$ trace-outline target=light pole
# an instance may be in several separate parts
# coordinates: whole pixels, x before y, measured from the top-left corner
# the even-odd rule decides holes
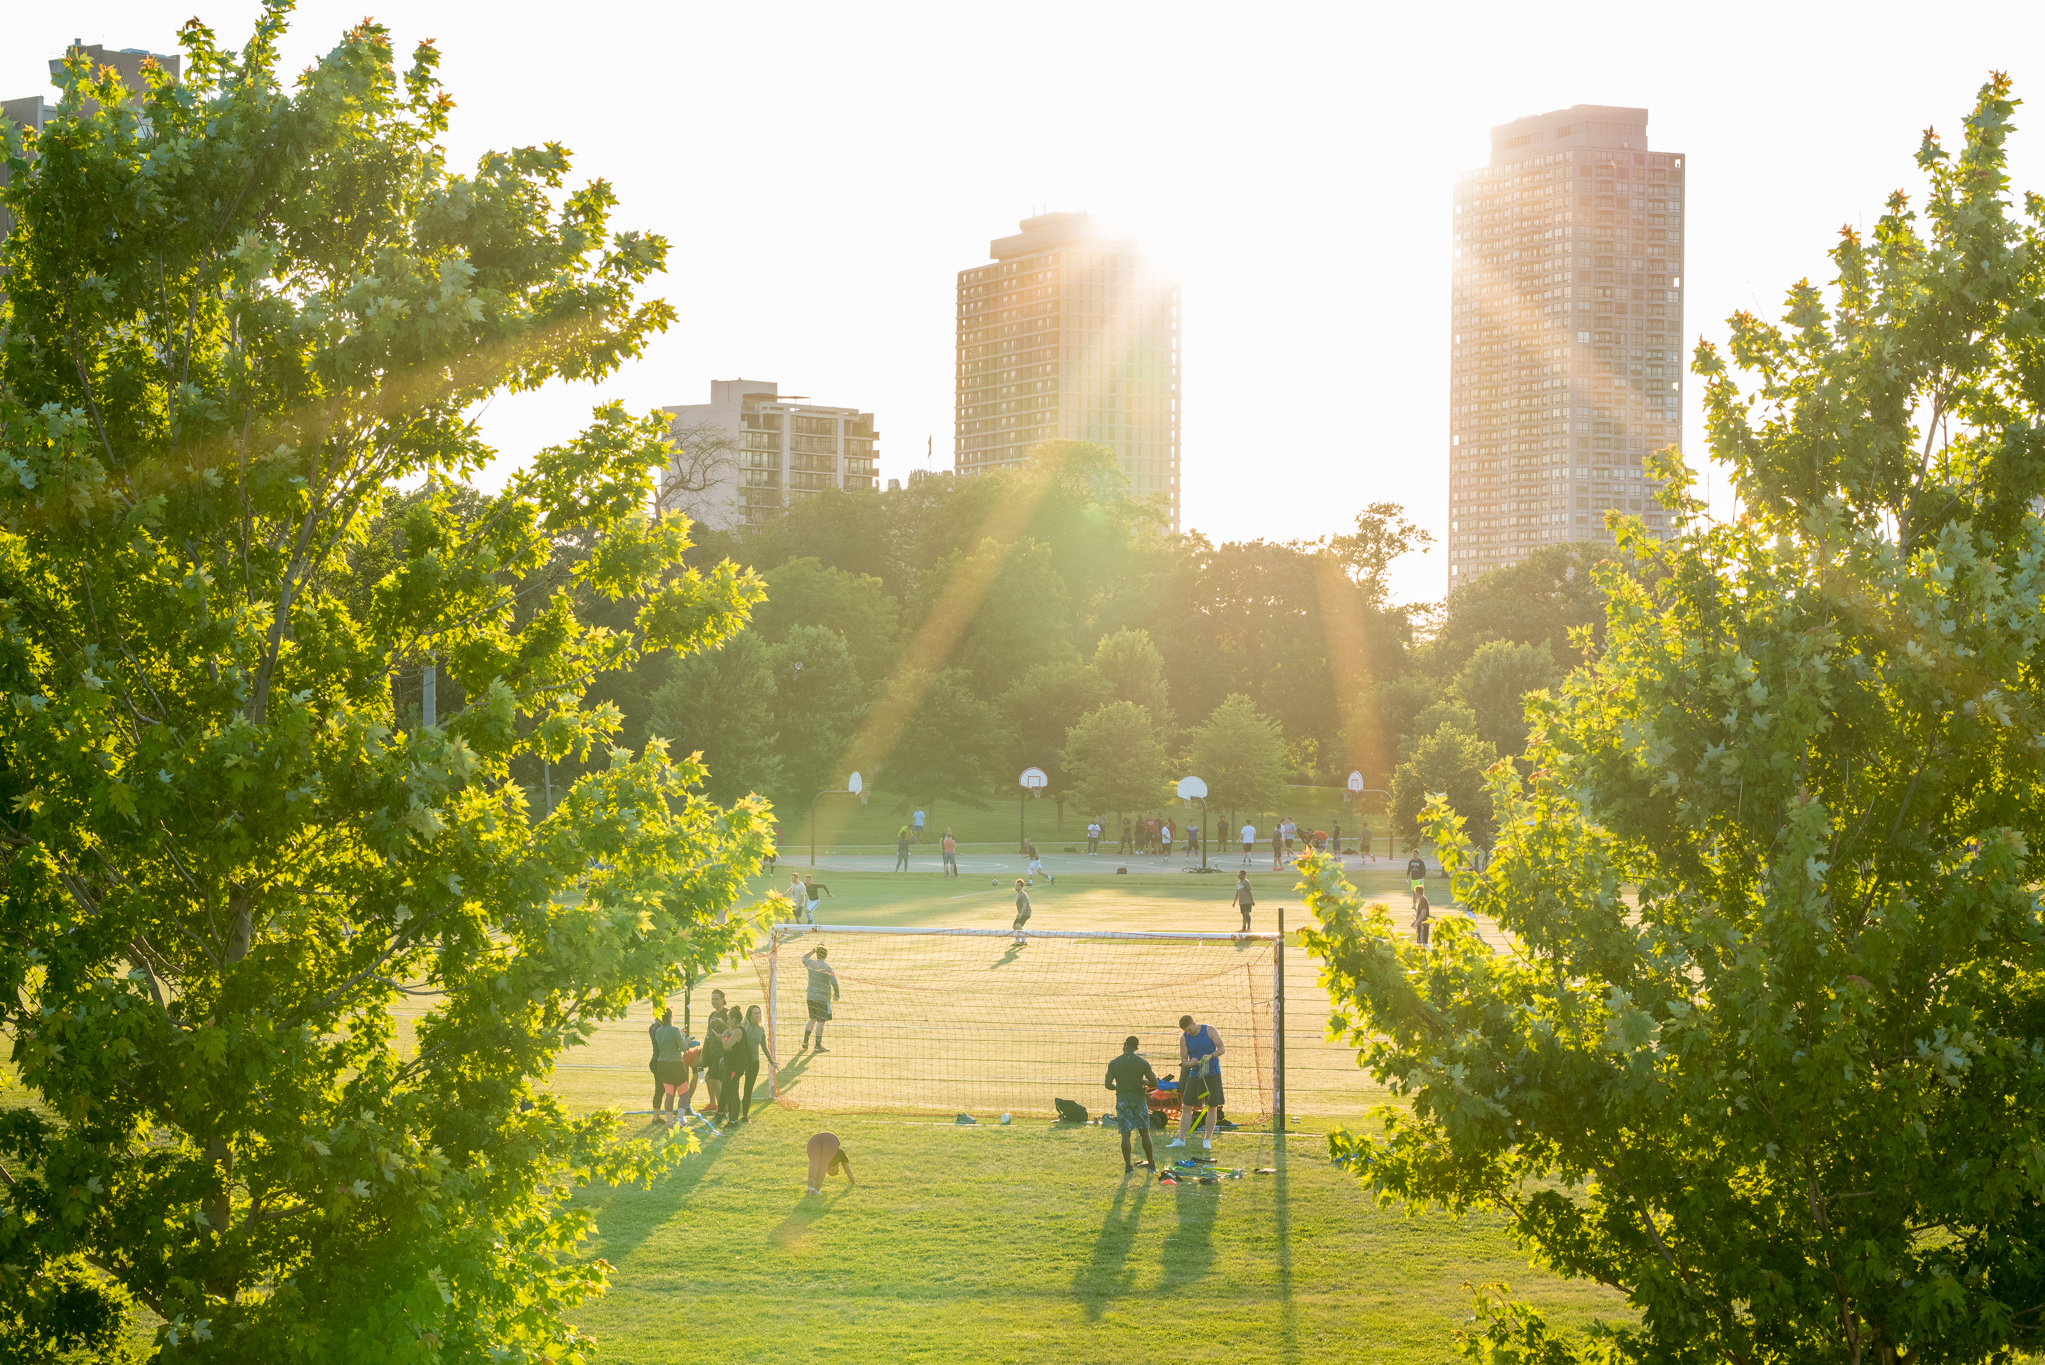
[[[814,868],[816,864],[817,824],[816,812],[818,801],[825,795],[860,795],[863,790],[863,782],[860,774],[855,771],[850,775],[846,789],[828,789],[817,794],[812,800],[811,821],[811,843],[810,866]]]

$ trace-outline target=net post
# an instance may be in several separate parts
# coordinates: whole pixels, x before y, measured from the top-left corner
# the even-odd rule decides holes
[[[771,1056],[778,1058],[778,1041],[776,1031],[777,1013],[778,927],[770,927],[770,937],[768,961],[767,1014],[768,1050]],[[769,1066],[769,1098],[776,1098],[778,1090],[774,1066]]]
[[[1274,957],[1273,1020],[1274,1058],[1274,1134],[1282,1142],[1287,1130],[1285,1091],[1285,1026],[1284,965],[1285,941],[1284,911],[1281,905],[1277,910],[1278,936]]]

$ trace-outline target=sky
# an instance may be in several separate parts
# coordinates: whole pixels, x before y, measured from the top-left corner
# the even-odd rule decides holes
[[[506,470],[580,429],[594,403],[620,398],[635,410],[706,400],[712,378],[774,379],[785,393],[876,412],[883,478],[951,464],[954,278],[1032,211],[1082,209],[1132,233],[1182,280],[1184,526],[1217,540],[1308,539],[1349,529],[1360,506],[1389,499],[1445,537],[1451,192],[1456,174],[1486,162],[1492,125],[1577,103],[1648,107],[1650,146],[1688,155],[1687,326],[1691,339],[1721,340],[1734,309],[1773,314],[1798,278],[1830,279],[1826,254],[1842,225],[1867,226],[1893,189],[1921,187],[1911,157],[1927,125],[1956,145],[1977,89],[1993,68],[2011,72],[2019,98],[2045,96],[2045,4],[2031,3],[1611,5],[1159,4],[638,4],[615,0],[540,3],[385,2],[372,9],[400,47],[435,38],[456,109],[447,147],[458,165],[486,150],[558,140],[574,152],[577,177],[608,179],[621,199],[615,222],[670,239],[669,271],[653,287],[681,316],[644,358],[607,381],[497,397],[481,418]],[[259,8],[246,0],[98,1],[86,7],[14,6],[0,53],[0,99],[49,92],[46,63],[72,40],[169,52],[192,11],[238,47]],[[368,5],[309,0],[297,7],[285,48],[293,70],[325,52]],[[2011,164],[2015,188],[2045,190],[2045,132],[2020,108]],[[1394,597],[1427,602],[1443,595],[1440,545],[1395,566]],[[1685,451],[1704,464],[1699,387],[1684,390]],[[1723,472],[1708,476],[1716,509],[1731,507]]]

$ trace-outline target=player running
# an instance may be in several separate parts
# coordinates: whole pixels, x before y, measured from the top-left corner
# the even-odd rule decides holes
[[[1036,875],[1045,875],[1048,883],[1055,883],[1055,876],[1046,872],[1043,866],[1041,855],[1033,841],[1025,839],[1024,843],[1027,860],[1026,872],[1032,885]]]
[[[802,1043],[797,1053],[809,1048],[812,1030],[816,1040],[814,1052],[820,1054],[829,1050],[824,1045],[824,1027],[832,1018],[831,1002],[841,994],[835,971],[826,963],[828,948],[820,945],[801,959],[808,973],[806,998],[808,1018]]]
[[[1104,1086],[1117,1094],[1115,1119],[1121,1134],[1121,1147],[1126,1173],[1133,1171],[1131,1133],[1140,1133],[1147,1166],[1155,1169],[1155,1157],[1150,1132],[1149,1090],[1158,1087],[1158,1079],[1147,1060],[1136,1054],[1141,1042],[1137,1036],[1125,1037],[1122,1054],[1108,1064]]]
[[[1169,1146],[1184,1148],[1196,1106],[1204,1106],[1206,1113],[1203,1147],[1210,1150],[1220,1111],[1225,1099],[1218,1063],[1226,1047],[1211,1026],[1196,1023],[1191,1015],[1180,1018],[1181,1112],[1179,1135]]]
[[[822,896],[834,896],[828,886],[815,882],[813,875],[804,875],[802,881],[807,923],[814,924]]]

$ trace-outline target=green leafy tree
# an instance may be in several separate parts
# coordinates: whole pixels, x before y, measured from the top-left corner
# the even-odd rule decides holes
[[[1276,808],[1286,793],[1284,739],[1276,721],[1262,714],[1249,698],[1232,693],[1189,735],[1188,768],[1207,783],[1209,808],[1213,811],[1259,811]]]
[[[1455,695],[1474,713],[1476,733],[1503,754],[1516,757],[1524,750],[1527,738],[1526,695],[1555,685],[1560,675],[1546,641],[1522,645],[1496,639],[1478,647],[1454,683]]]
[[[1484,775],[1498,757],[1496,747],[1451,719],[1431,732],[1412,736],[1393,776],[1391,791],[1391,818],[1396,831],[1413,841],[1421,836],[1421,815],[1431,797],[1444,796],[1448,807],[1468,821],[1471,835],[1479,844],[1488,842],[1493,829],[1494,798]]]
[[[444,164],[448,100],[424,45],[400,85],[384,30],[364,23],[286,90],[275,67],[284,21],[274,6],[239,55],[186,26],[187,79],[152,71],[137,109],[112,75],[70,66],[63,101],[32,146],[10,132],[0,369],[0,733],[0,1012],[28,1103],[0,1109],[0,1340],[79,1348],[82,1316],[125,1339],[137,1304],[178,1359],[454,1361],[569,1358],[587,1346],[564,1316],[603,1285],[605,1268],[577,1251],[590,1220],[565,1202],[574,1183],[656,1174],[687,1146],[619,1141],[616,1113],[572,1116],[544,1083],[562,1051],[735,944],[740,927],[714,928],[766,846],[756,808],[719,809],[690,790],[702,771],[663,752],[611,750],[616,711],[583,705],[585,684],[654,650],[711,646],[741,627],[758,585],[729,569],[680,573],[684,527],[646,517],[664,423],[605,407],[587,433],[515,472],[481,517],[439,485],[404,511],[404,542],[369,583],[349,557],[400,487],[473,474],[493,457],[465,416],[493,392],[610,374],[673,315],[634,296],[663,267],[665,242],[612,228],[607,186],[572,187],[558,146],[487,154],[470,174]],[[392,680],[430,650],[467,702],[431,728],[398,725]],[[542,822],[507,773],[516,757],[609,751]],[[583,603],[632,603],[622,630],[592,629]],[[545,577],[562,543],[581,547],[572,590]]]
[[[1045,767],[1053,792],[1062,794],[1068,785],[1059,758],[1068,731],[1081,717],[1109,700],[1109,686],[1096,669],[1075,659],[1034,664],[1000,701],[1000,711],[1008,723],[1014,741],[1007,765],[1017,773],[1027,766]]]
[[[2037,669],[2045,654],[2044,437],[2045,199],[2012,214],[2004,168],[2014,104],[2000,75],[1983,88],[1957,156],[1928,133],[1916,158],[1931,187],[1921,212],[1896,193],[1869,237],[1842,232],[1830,296],[1804,281],[1790,290],[1782,326],[1735,315],[1730,358],[1751,377],[1744,389],[1713,346],[1699,346],[1713,456],[1734,470],[1743,516],[1733,525],[1695,525],[1673,546],[1621,535],[1640,576],[1605,570],[1606,647],[1543,702],[1524,776],[1501,764],[1491,776],[1503,828],[1487,872],[1455,876],[1458,898],[1509,934],[1514,950],[1495,954],[1453,920],[1423,956],[1322,866],[1310,899],[1324,927],[1310,936],[1344,1026],[1398,1102],[1370,1134],[1339,1134],[1333,1153],[1388,1198],[1495,1210],[1540,1263],[1623,1292],[1628,1319],[1589,1339],[1548,1332],[1516,1309],[1497,1313],[1471,1345],[1479,1359],[1794,1362],[1990,1361],[2035,1352],[2045,1320],[2045,930],[2038,908],[2045,830]],[[1461,860],[1462,822],[1436,809],[1433,829],[1452,866]],[[1670,455],[1660,464],[1681,494],[1690,476]]]
[[[777,803],[785,812],[801,810],[821,790],[842,788],[850,770],[846,762],[863,709],[864,687],[846,637],[825,626],[797,626],[788,631],[785,639],[771,650],[777,758],[782,769]]]
[[[839,633],[845,640],[860,678],[871,680],[883,679],[892,670],[898,651],[900,605],[878,577],[829,567],[813,556],[790,560],[764,572],[769,597],[755,612],[755,629],[770,642],[779,643],[798,627],[824,627]]]
[[[997,708],[976,696],[964,671],[950,668],[931,676],[910,669],[890,681],[874,704],[877,712],[907,717],[893,748],[878,760],[878,783],[897,800],[897,807],[905,811],[920,805],[931,811],[941,800],[982,808],[1004,778],[1012,785],[1013,775],[1000,772],[1012,740]]]
[[[1035,663],[1074,657],[1069,595],[1047,545],[1026,539],[1009,545],[986,539],[940,563],[918,587],[918,626],[929,631],[958,633],[951,661],[981,696],[991,699],[1008,692]]]
[[[751,795],[779,792],[785,787],[781,737],[777,725],[775,651],[749,630],[734,636],[719,650],[688,655],[672,662],[667,679],[648,699],[649,735],[666,742],[674,753],[695,754],[708,773],[703,790],[712,800],[729,803]]]
[[[1572,634],[1585,631],[1593,648],[1603,639],[1606,598],[1597,571],[1600,565],[1620,566],[1623,562],[1611,545],[1580,541],[1538,548],[1512,565],[1496,568],[1456,588],[1445,600],[1441,622],[1419,654],[1421,666],[1440,677],[1453,678],[1480,646],[1495,639],[1524,644],[1546,643],[1557,664],[1571,668],[1584,657]]]
[[[1104,636],[1097,642],[1092,666],[1107,687],[1109,699],[1127,701],[1144,709],[1156,724],[1168,732],[1171,727],[1172,716],[1165,662],[1146,630],[1125,628]]]
[[[1431,705],[1414,717],[1402,746],[1408,750],[1419,741],[1446,726],[1458,729],[1470,735],[1480,735],[1478,716],[1461,698],[1451,695]]]
[[[1355,516],[1356,531],[1328,538],[1321,543],[1362,591],[1367,605],[1380,611],[1389,606],[1391,566],[1401,557],[1416,552],[1424,554],[1434,538],[1432,533],[1407,518],[1402,505],[1388,501],[1369,505]]]
[[[1147,711],[1128,701],[1113,701],[1086,715],[1070,731],[1060,760],[1071,781],[1071,800],[1087,814],[1140,810],[1159,804],[1166,775],[1164,746]]]

